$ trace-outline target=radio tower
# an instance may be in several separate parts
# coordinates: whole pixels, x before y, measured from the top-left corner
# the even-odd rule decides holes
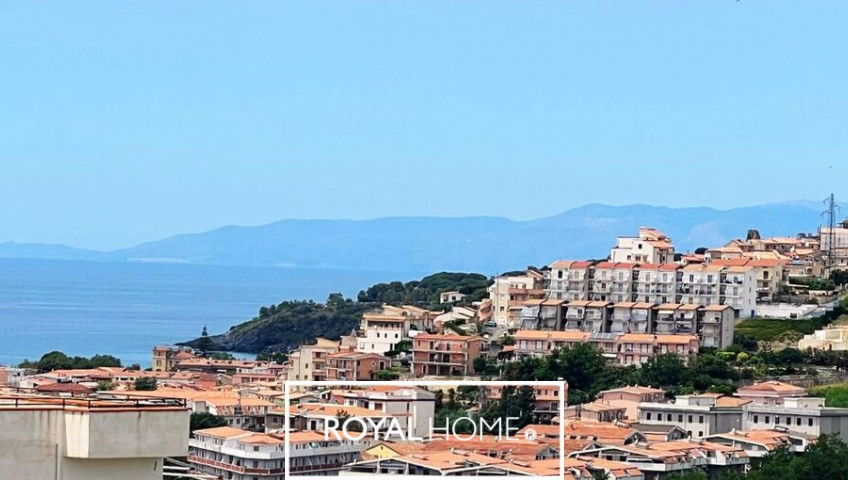
[[[825,273],[829,273],[832,269],[835,263],[833,254],[834,246],[835,234],[834,230],[836,225],[836,216],[839,206],[836,204],[834,195],[832,192],[828,198],[823,201],[827,205],[827,209],[821,214],[826,217],[828,229],[827,236],[826,265],[826,269]]]

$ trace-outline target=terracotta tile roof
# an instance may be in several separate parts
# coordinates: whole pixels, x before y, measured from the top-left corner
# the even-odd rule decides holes
[[[765,381],[738,388],[737,394],[759,393],[777,393],[804,394],[807,392],[801,387],[777,381]]]

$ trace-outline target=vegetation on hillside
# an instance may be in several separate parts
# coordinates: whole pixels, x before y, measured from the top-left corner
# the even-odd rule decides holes
[[[468,303],[481,300],[487,296],[487,288],[490,284],[490,280],[484,275],[472,273],[442,272],[425,277],[420,281],[380,283],[361,291],[358,296],[358,302],[386,303],[395,305],[402,304],[410,304],[423,307],[437,306],[439,302],[439,295],[444,292],[451,291],[457,291],[468,296],[462,303]]]
[[[89,369],[103,367],[121,367],[121,360],[111,355],[95,355],[90,358],[79,356],[70,357],[64,353],[59,351],[53,351],[43,355],[40,360],[34,362],[25,359],[18,367],[36,370],[41,373],[61,369]]]
[[[752,469],[747,475],[729,472],[721,477],[722,480],[848,480],[848,449],[848,445],[837,436],[823,435],[815,442],[808,446],[804,454],[800,455],[789,452],[786,448],[781,448],[767,455],[759,466]]]
[[[742,320],[735,326],[735,341],[739,343],[748,340],[769,342],[783,339],[789,334],[801,335],[810,334],[814,331],[820,329],[836,320],[848,307],[848,296],[842,300],[840,305],[832,311],[818,317],[810,319],[783,319],[761,318],[750,318]]]
[[[319,337],[337,339],[359,327],[363,312],[379,308],[383,303],[394,305],[410,304],[425,308],[438,308],[439,293],[455,290],[469,295],[468,301],[484,298],[489,279],[481,274],[443,272],[426,277],[420,281],[381,283],[360,292],[357,300],[347,299],[340,293],[331,293],[325,303],[310,301],[285,301],[275,305],[261,307],[256,318],[232,327],[226,334],[214,336],[205,335],[184,344],[203,351],[234,351],[267,354],[262,358],[270,358],[273,353],[286,352],[304,343],[312,343]]]
[[[833,407],[848,408],[848,384],[844,383],[840,384],[836,384],[811,388],[808,393],[812,396],[819,397],[824,397],[826,401],[826,406]]]

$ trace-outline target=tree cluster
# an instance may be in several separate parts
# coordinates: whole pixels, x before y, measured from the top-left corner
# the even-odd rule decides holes
[[[102,367],[122,367],[120,359],[111,355],[95,355],[89,358],[80,356],[75,356],[71,357],[60,351],[53,351],[43,355],[39,360],[34,362],[26,360],[19,365],[22,368],[26,368],[36,370],[41,373],[57,370],[80,369],[90,369]]]

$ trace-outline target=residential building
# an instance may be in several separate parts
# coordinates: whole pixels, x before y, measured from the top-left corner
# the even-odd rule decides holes
[[[825,227],[821,227],[819,231],[821,246],[821,251],[824,253],[830,252],[832,247],[833,256],[834,263],[833,268],[838,269],[848,269],[848,219],[838,226],[833,228]]]
[[[27,376],[27,370],[23,368],[7,367],[0,366],[0,386],[17,387],[21,387],[21,380]]]
[[[760,459],[782,447],[794,453],[802,453],[811,442],[808,436],[789,433],[784,431],[770,430],[733,430],[729,432],[711,435],[705,438],[708,442],[731,446],[743,449],[748,457]]]
[[[788,397],[783,399],[783,404],[765,404],[752,402],[746,405],[744,414],[742,430],[765,429],[780,429],[790,433],[818,437],[822,435],[838,435],[844,440],[848,440],[848,408],[825,407],[825,399],[816,397]]]
[[[516,325],[520,322],[520,311],[526,301],[536,299],[541,299],[545,297],[544,283],[545,277],[542,273],[534,270],[528,270],[523,275],[500,276],[496,277],[493,283],[488,289],[490,299],[492,303],[492,318],[499,326]]]
[[[448,291],[440,293],[440,303],[444,304],[451,303],[456,303],[461,301],[468,296],[457,291]]]
[[[671,335],[661,334],[642,334],[633,333],[619,335],[617,340],[616,363],[623,365],[639,365],[656,355],[670,353],[675,353],[681,356],[684,361],[688,361],[689,357],[697,355],[699,348],[699,342],[697,336],[680,334]]]
[[[196,358],[191,348],[187,347],[168,345],[162,346],[155,346],[153,350],[152,363],[152,368],[154,372],[167,372],[174,371],[178,362],[189,359]]]
[[[285,437],[283,433],[266,434],[250,432],[228,426],[194,431],[194,437],[189,441],[188,462],[199,471],[230,480],[282,480],[286,479],[285,460]],[[291,432],[288,439],[290,452],[290,473],[297,475],[334,475],[345,465],[360,460],[362,450],[368,447],[368,442],[360,442],[332,437],[328,441],[323,433],[308,431],[304,432]]]
[[[428,376],[470,376],[474,374],[473,361],[483,354],[483,338],[476,336],[464,336],[452,334],[419,334],[413,340],[413,347],[412,370],[417,377]]]
[[[343,405],[367,409],[384,413],[393,417],[405,418],[411,417],[413,431],[418,437],[429,433],[429,422],[435,415],[435,394],[419,387],[382,385],[369,387],[365,389],[334,391],[332,400],[336,401]]]
[[[521,329],[545,330],[560,330],[564,324],[565,301],[556,299],[538,299],[525,302],[521,312]]]
[[[848,350],[848,326],[842,325],[836,326],[828,326],[823,329],[814,331],[812,334],[805,335],[798,343],[798,349],[802,350],[811,349],[834,351],[843,351]]]
[[[339,352],[340,346],[340,342],[318,337],[316,343],[311,345],[302,345],[295,350],[289,353],[289,357],[287,362],[288,368],[288,380],[301,381],[318,381],[327,380],[328,376],[327,369],[327,357],[331,354]]]
[[[119,478],[130,480],[162,480],[164,457],[184,457],[188,450],[189,424],[189,409],[175,401],[151,401],[139,406],[135,402],[82,399],[78,400],[50,398],[32,395],[17,395],[13,397],[0,397],[0,451],[0,475],[7,479],[112,480]]]
[[[653,310],[654,304],[643,302],[619,302],[612,305],[613,312],[609,329],[610,333],[650,333],[653,329]]]
[[[587,342],[589,338],[588,332],[574,331],[550,331],[528,330],[519,330],[514,337],[516,339],[515,350],[515,354],[518,359],[529,357],[538,357],[550,355],[553,350],[568,347]]]
[[[381,311],[363,314],[358,337],[356,350],[365,353],[375,353],[381,355],[395,349],[398,343],[409,339],[417,332],[423,332],[433,328],[433,320],[442,312],[435,312],[408,305],[397,307],[389,305],[383,305]]]
[[[738,397],[758,404],[773,405],[782,405],[786,399],[797,398],[806,396],[806,390],[801,387],[777,381],[766,381],[764,382],[757,382],[751,385],[740,387],[734,395]]]
[[[586,261],[573,261],[561,260],[551,264],[545,292],[546,298],[565,300],[571,302],[581,300],[589,300],[590,296],[590,283],[592,266],[592,262]]]
[[[615,422],[620,421],[626,418],[627,407],[626,406],[600,400],[588,403],[572,405],[566,408],[564,415],[566,419],[577,419],[592,422]]]
[[[598,400],[617,406],[621,406],[625,408],[625,418],[632,420],[638,420],[638,405],[643,402],[654,403],[661,403],[665,401],[665,391],[660,389],[636,385],[598,392]]]
[[[385,356],[372,353],[346,352],[331,354],[327,356],[327,380],[352,381],[377,380],[377,372],[387,369],[391,366],[391,359]]]
[[[616,245],[611,251],[610,258],[612,262],[641,263],[672,263],[674,259],[674,249],[671,238],[658,230],[648,227],[640,227],[636,237],[618,237]]]
[[[559,387],[546,385],[544,386],[534,386],[535,409],[534,414],[542,421],[548,421],[561,414],[560,407],[567,402],[568,394],[568,386],[566,382],[562,382],[564,387],[564,396],[561,396]],[[488,398],[492,401],[497,401],[502,398],[504,387],[498,385],[488,386]]]
[[[703,438],[710,435],[743,428],[743,407],[747,402],[741,399],[712,394],[705,395],[683,395],[676,397],[672,403],[644,402],[639,404],[639,423],[647,425],[676,425],[687,431],[692,438]]]
[[[711,305],[701,308],[701,316],[697,332],[700,340],[700,346],[712,348],[725,348],[729,346],[733,343],[734,337],[735,315],[732,307],[728,305]]]

